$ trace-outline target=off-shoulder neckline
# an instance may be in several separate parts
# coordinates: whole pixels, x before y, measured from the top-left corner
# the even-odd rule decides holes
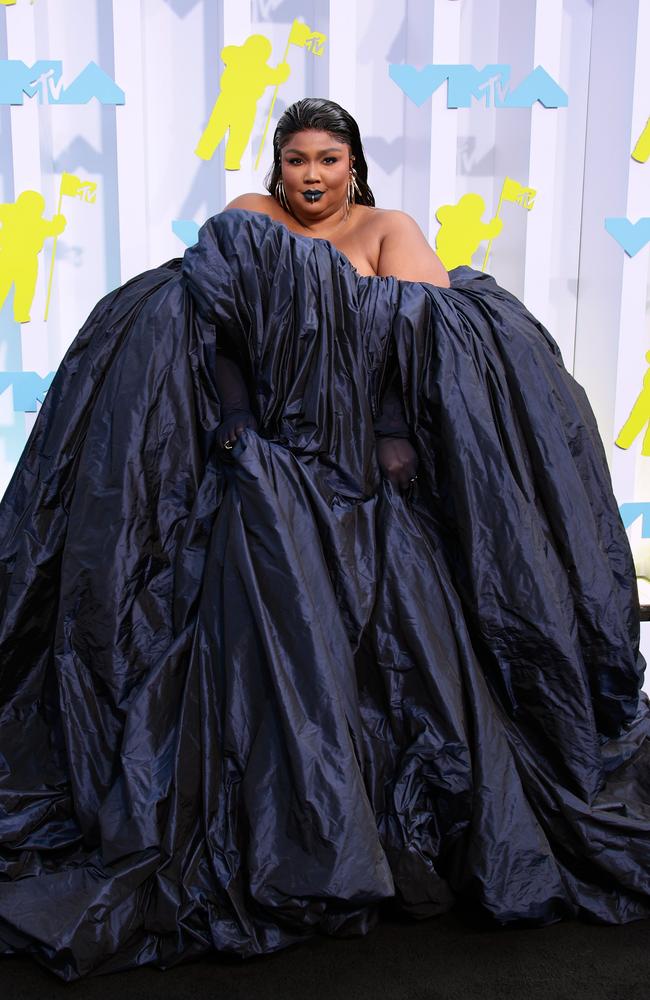
[[[398,278],[392,275],[362,275],[343,252],[329,240],[321,237],[311,237],[295,232],[279,220],[273,218],[266,213],[252,209],[235,208],[226,210],[230,213],[240,212],[246,215],[254,215],[266,220],[270,225],[279,227],[291,237],[312,243],[318,241],[327,245],[338,257],[342,263],[352,271],[357,281],[380,281],[385,283],[392,281],[413,285],[422,285],[440,291],[450,291],[452,287],[437,286],[429,282]]]
[[[276,219],[264,212],[251,209],[236,208],[226,210],[229,212],[239,212],[249,215],[254,215],[266,220],[272,226],[279,227],[291,237],[312,243],[318,241],[328,246],[352,270],[357,278],[382,278],[385,276],[373,275],[361,275],[360,273],[350,260],[339,248],[328,239],[320,237],[312,237],[293,231],[281,221]]]

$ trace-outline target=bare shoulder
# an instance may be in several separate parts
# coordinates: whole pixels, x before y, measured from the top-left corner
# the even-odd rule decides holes
[[[259,212],[269,215],[274,215],[274,206],[278,204],[275,199],[270,195],[266,195],[253,192],[240,195],[235,198],[225,206],[224,211],[231,209],[242,209]]]
[[[394,276],[403,280],[422,281],[442,287],[449,287],[450,282],[446,270],[416,221],[409,214],[399,210],[377,210],[378,214],[376,224],[380,237],[380,250],[378,266],[378,274],[384,276]]]

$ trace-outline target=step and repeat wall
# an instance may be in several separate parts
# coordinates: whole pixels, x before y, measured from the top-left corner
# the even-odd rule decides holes
[[[650,576],[650,336],[646,328],[650,229],[650,4],[645,0],[284,0],[0,0],[0,492],[5,490],[57,365],[97,299],[134,275],[184,252],[204,220],[241,192],[260,191],[271,160],[271,138],[277,118],[291,102],[304,96],[327,96],[346,107],[359,122],[377,205],[410,212],[449,267],[462,262],[490,272],[546,325],[561,347],[565,364],[585,388],[596,413],[640,576]]]

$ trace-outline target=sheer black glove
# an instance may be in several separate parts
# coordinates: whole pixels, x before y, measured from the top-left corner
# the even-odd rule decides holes
[[[217,431],[216,437],[217,445],[221,448],[230,450],[227,445],[233,445],[246,428],[250,428],[254,430],[258,430],[258,426],[255,416],[248,410],[235,410],[225,416]]]
[[[381,409],[374,422],[374,428],[377,441],[377,457],[382,472],[390,481],[393,487],[405,490],[412,486],[417,475],[418,455],[409,440],[410,429],[408,425],[400,392],[397,387],[397,372],[395,369],[387,382],[381,401]]]
[[[250,409],[249,396],[245,380],[237,363],[228,355],[218,352],[215,379],[221,406],[222,421],[217,431],[216,440],[219,447],[228,451],[246,428],[258,429],[257,421]]]
[[[380,437],[377,441],[377,456],[380,467],[384,475],[387,476],[393,486],[402,490],[406,490],[413,485],[413,481],[417,476],[417,471],[419,462],[417,454],[410,441],[404,438]]]
[[[387,383],[381,401],[381,409],[374,421],[375,437],[390,437],[407,439],[410,433],[400,392],[397,387],[397,374],[395,370]]]

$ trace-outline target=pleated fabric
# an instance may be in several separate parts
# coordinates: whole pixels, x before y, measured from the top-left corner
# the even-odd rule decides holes
[[[571,917],[616,924],[650,916],[650,705],[643,691],[635,572],[593,416],[547,330],[491,278],[465,267],[454,270],[450,289],[389,278],[362,277],[330,242],[298,236],[263,215],[237,209],[211,218],[184,257],[133,279],[99,303],[64,357],[0,508],[0,954],[29,953],[65,980],[152,963],[162,967],[215,951],[246,957],[274,951],[318,933],[353,936],[371,931],[387,898],[414,918],[432,917],[458,904],[492,926],[541,925]],[[373,426],[388,379],[396,374],[420,464],[416,487],[401,494],[379,472]],[[240,360],[258,422],[227,454],[214,443],[222,414],[214,377],[220,348]]]

